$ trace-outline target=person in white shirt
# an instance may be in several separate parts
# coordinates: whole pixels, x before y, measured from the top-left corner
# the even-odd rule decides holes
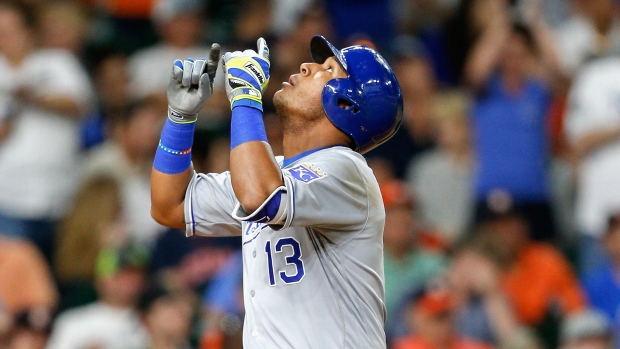
[[[78,119],[89,109],[92,96],[92,90],[88,74],[74,55],[65,50],[37,49],[33,15],[27,7],[3,2],[0,6],[0,231],[6,235],[31,238],[49,259],[55,221],[65,213],[72,199],[78,174],[79,147]]]
[[[577,225],[584,238],[579,242],[581,267],[583,273],[598,266],[604,256],[601,239],[605,229],[607,217],[620,207],[620,125],[620,57],[616,56],[595,61],[584,67],[575,80],[570,92],[565,127],[575,157],[578,161],[578,182],[575,212]]]
[[[169,65],[179,57],[193,57],[197,58],[206,56],[210,50],[201,41],[204,29],[208,25],[202,16],[202,2],[198,0],[156,0],[152,12],[151,19],[156,29],[161,41],[154,45],[140,50],[134,53],[129,57],[128,70],[130,74],[130,86],[129,90],[132,94],[132,98],[138,99],[155,94],[165,96],[166,88],[170,73]],[[228,100],[225,95],[223,86],[224,78],[220,75],[214,83],[216,88],[209,113],[214,115],[225,113],[229,110]]]
[[[620,22],[618,14],[618,3],[612,0],[577,0],[572,2],[574,6],[574,14],[557,27],[555,35],[555,40],[558,57],[563,73],[570,77],[577,73],[581,66],[596,57],[603,57],[617,51],[620,47]]]
[[[129,245],[118,248],[108,248],[99,253],[96,269],[97,278],[96,283],[99,301],[81,307],[68,310],[60,314],[54,324],[46,349],[80,349],[87,348],[110,349],[140,349],[147,348],[148,340],[148,335],[136,308],[144,287],[145,277],[144,273],[148,256],[136,245]]]
[[[150,215],[150,170],[155,152],[159,139],[159,133],[165,121],[165,117],[161,113],[167,105],[166,99],[161,99],[154,95],[133,102],[122,112],[112,114],[109,121],[110,137],[106,141],[92,149],[85,157],[83,165],[83,171],[84,181],[104,175],[109,175],[119,183],[123,213],[131,235],[130,238],[146,246],[153,246],[157,238],[166,228],[158,224]]]

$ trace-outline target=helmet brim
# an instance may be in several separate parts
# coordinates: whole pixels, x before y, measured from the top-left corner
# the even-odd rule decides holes
[[[313,62],[323,64],[327,58],[334,56],[348,74],[348,70],[347,63],[343,55],[340,50],[330,43],[326,38],[321,35],[316,35],[311,39],[310,46],[310,50],[312,57]]]

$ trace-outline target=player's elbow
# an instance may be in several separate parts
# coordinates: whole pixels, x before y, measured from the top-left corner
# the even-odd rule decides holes
[[[249,214],[254,212],[260,208],[264,203],[268,196],[255,194],[249,194],[239,198],[239,202],[244,211]]]
[[[152,205],[151,210],[151,217],[158,223],[164,226],[175,228],[183,229],[185,227],[183,214],[182,211],[179,215],[178,209],[163,209],[155,205]]]

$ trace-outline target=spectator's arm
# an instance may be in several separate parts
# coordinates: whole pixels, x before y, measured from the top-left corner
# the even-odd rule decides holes
[[[495,69],[497,65],[505,44],[510,36],[510,24],[506,8],[501,7],[494,12],[496,12],[490,23],[475,44],[465,63],[464,76],[465,83],[470,87],[477,90],[481,89],[485,84]]]
[[[583,157],[596,150],[612,142],[620,140],[620,126],[617,125],[588,132],[577,138],[573,145],[573,150],[578,159]]]
[[[49,112],[73,118],[78,118],[81,114],[80,104],[73,98],[65,95],[37,95],[32,90],[25,88],[17,90],[14,94],[15,99],[19,101],[23,104],[33,106],[33,107],[42,109]]]

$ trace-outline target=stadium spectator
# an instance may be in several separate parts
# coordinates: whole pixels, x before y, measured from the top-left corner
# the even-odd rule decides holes
[[[603,313],[592,310],[583,310],[585,311],[570,316],[563,321],[561,331],[560,344],[560,349],[610,349],[617,348],[614,346],[615,338],[609,319]]]
[[[394,345],[394,349],[492,349],[493,347],[484,343],[469,339],[459,336],[454,326],[454,303],[450,292],[446,289],[440,287],[430,285],[421,289],[413,295],[407,310],[407,319],[412,335],[397,340]]]
[[[149,178],[152,161],[158,143],[159,133],[165,120],[162,114],[167,105],[165,100],[153,95],[131,103],[123,113],[114,113],[115,119],[110,121],[111,135],[110,139],[91,150],[84,162],[84,175],[86,179],[107,174],[116,179],[120,184],[123,211],[122,216],[127,222],[132,239],[147,246],[152,246],[157,238],[165,229],[154,221],[150,215],[150,201]]]
[[[148,333],[148,349],[188,349],[192,348],[190,343],[192,319],[195,306],[195,298],[193,293],[181,290],[171,290],[164,286],[153,286],[144,294],[139,303],[139,307],[142,312],[142,318],[146,329]]]
[[[606,254],[609,257],[604,265],[596,269],[589,272],[583,276],[583,282],[584,288],[592,306],[605,314],[614,324],[616,333],[620,336],[620,278],[618,277],[620,274],[620,213],[616,213],[609,218],[606,232],[603,238]]]
[[[42,48],[67,50],[76,56],[82,58],[84,54],[90,23],[87,18],[87,14],[84,8],[80,3],[74,1],[62,0],[64,1],[52,2],[40,7],[38,17],[38,31]]]
[[[533,21],[530,27],[511,23],[508,6],[496,5],[484,30],[472,49],[465,66],[465,79],[468,85],[475,90],[476,95],[471,114],[475,156],[477,160],[474,179],[475,196],[478,212],[488,195],[499,190],[507,191],[522,208],[531,226],[530,232],[536,240],[550,240],[555,236],[554,218],[550,202],[550,191],[548,187],[550,153],[548,135],[546,131],[546,119],[552,96],[551,85],[557,69],[555,56],[542,25],[538,25]]]
[[[384,255],[385,297],[386,309],[389,315],[386,325],[386,336],[390,339],[402,335],[407,328],[403,326],[404,316],[401,306],[407,294],[423,285],[432,278],[440,273],[445,264],[445,260],[441,253],[429,249],[421,243],[423,233],[414,218],[415,212],[414,198],[411,189],[401,182],[393,180],[380,185],[386,212],[384,235]]]
[[[398,58],[393,66],[403,94],[403,122],[398,132],[389,140],[381,146],[367,153],[368,158],[379,157],[387,160],[395,175],[400,179],[404,179],[409,162],[422,152],[431,149],[434,145],[434,130],[432,126],[432,104],[437,92],[437,83],[431,66],[423,49],[416,40],[403,39],[398,48]]]
[[[620,31],[617,0],[573,0],[574,14],[558,27],[555,34],[559,61],[564,75],[573,76],[586,63],[596,58],[604,57],[615,53],[620,47]]]
[[[144,250],[136,245],[128,245],[116,246],[112,244],[107,246],[99,253],[96,264],[96,286],[99,296],[98,301],[84,306],[68,310],[60,314],[54,324],[48,344],[46,349],[80,349],[87,348],[110,349],[141,349],[147,347],[147,333],[142,323],[136,307],[144,286],[146,264],[148,260]]]
[[[124,108],[129,104],[129,80],[127,72],[127,56],[119,51],[111,48],[101,50],[97,53],[97,57],[93,63],[92,73],[97,99],[97,104],[95,110],[84,118],[81,125],[82,148],[88,149],[101,143],[109,137],[111,124],[117,116],[115,114],[122,113]]]
[[[585,66],[576,77],[570,91],[565,126],[574,157],[577,162],[577,188],[575,208],[575,223],[581,236],[578,244],[580,273],[588,273],[605,263],[605,256],[602,240],[605,231],[608,216],[620,208],[620,181],[616,175],[620,169],[620,106],[617,102],[620,97],[620,90],[617,85],[617,79],[620,75],[620,57],[614,56],[595,61]]]
[[[132,98],[139,99],[153,94],[165,96],[167,84],[169,79],[171,65],[176,59],[190,57],[196,58],[205,56],[209,52],[209,48],[202,43],[203,32],[207,24],[202,16],[203,4],[200,0],[159,0],[154,5],[151,17],[161,41],[152,46],[136,51],[130,56],[127,70],[130,75],[130,92]],[[222,74],[217,74],[214,93],[210,101],[209,108],[205,108],[204,112],[218,116],[230,109],[223,85],[224,78]]]
[[[490,196],[480,213],[480,221],[477,227],[477,236],[486,255],[497,263],[500,273],[499,279],[502,290],[513,307],[520,323],[537,329],[548,346],[555,347],[557,339],[555,326],[562,317],[583,309],[586,304],[585,296],[570,264],[558,250],[549,244],[532,241],[529,235],[527,221],[519,205],[513,201],[508,194]]]
[[[69,51],[38,49],[33,11],[19,3],[1,2],[0,7],[0,102],[0,134],[2,138],[0,142],[0,230],[4,235],[29,238],[42,250],[46,258],[50,260],[55,224],[68,208],[75,191],[75,184],[78,179],[79,142],[78,131],[78,119],[88,111],[92,93],[89,77],[77,59]],[[14,108],[6,108],[10,101]]]
[[[532,349],[541,347],[532,331],[518,321],[517,316],[506,294],[501,288],[501,270],[498,264],[486,255],[475,240],[457,251],[452,261],[448,275],[449,285],[455,305],[456,328],[461,336],[493,345],[499,348],[525,348]]]
[[[122,217],[122,205],[120,185],[116,179],[104,176],[99,176],[91,179],[82,185],[77,194],[72,210],[64,219],[60,227],[56,245],[55,257],[53,265],[61,293],[61,299],[60,310],[86,304],[96,300],[96,293],[93,286],[96,260],[105,241],[125,239],[128,232]]]
[[[473,201],[471,184],[473,161],[472,157],[468,117],[470,100],[461,90],[439,94],[434,103],[433,121],[436,125],[437,133],[436,138],[437,148],[422,154],[416,159],[410,163],[407,173],[408,181],[416,191],[416,201],[421,221],[439,234],[439,238],[448,246],[452,246],[460,242],[464,237],[470,225],[473,213]]]

